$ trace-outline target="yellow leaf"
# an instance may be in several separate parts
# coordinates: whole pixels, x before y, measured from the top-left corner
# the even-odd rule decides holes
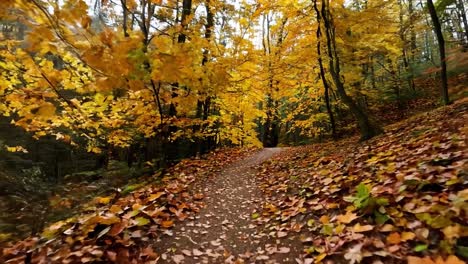
[[[448,226],[443,229],[442,231],[447,239],[452,240],[454,238],[458,238],[460,235],[460,226],[458,225],[451,225],[453,226]]]
[[[150,195],[148,199],[148,201],[153,201],[159,198],[166,193],[164,192],[160,191],[162,192],[158,192]]]
[[[46,103],[39,107],[39,108],[37,112],[38,115],[45,117],[49,117],[54,115],[56,110],[55,106],[53,104],[49,103]]]
[[[139,226],[143,226],[148,224],[149,222],[150,224],[150,220],[146,219],[148,218],[140,217],[138,217],[134,220],[136,221],[136,225]]]
[[[123,212],[122,208],[119,206],[114,204],[114,205],[111,206],[109,210],[109,211],[113,213],[118,214]]]
[[[109,203],[111,201],[111,197],[100,197],[97,199],[97,203],[105,205]]]
[[[321,262],[327,255],[326,253],[322,253],[315,258],[315,263],[321,263]]]
[[[358,218],[357,214],[353,213],[349,211],[344,215],[338,215],[337,218],[338,221],[345,224],[351,223],[354,219]]]
[[[416,235],[412,232],[402,232],[401,235],[401,240],[404,241],[412,240],[414,239]]]
[[[360,223],[356,223],[358,224],[354,225],[352,230],[357,233],[370,231],[373,230],[374,226],[370,225],[365,225],[361,226]]]

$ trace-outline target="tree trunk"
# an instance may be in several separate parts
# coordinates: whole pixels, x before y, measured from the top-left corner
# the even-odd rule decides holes
[[[441,70],[441,82],[442,80],[441,89],[441,94],[444,106],[450,104],[448,92],[447,69],[445,51],[445,43],[442,31],[440,22],[438,17],[432,0],[427,0],[428,9],[432,19],[435,34],[436,34],[438,42],[440,56]]]
[[[466,14],[464,5],[463,0],[457,0],[456,3],[457,8],[460,15],[461,16],[464,27],[464,31],[466,39],[465,42],[465,47],[467,47],[468,45],[468,22]]]
[[[331,108],[330,102],[329,89],[328,81],[326,79],[323,63],[321,52],[321,35],[322,37],[321,28],[321,18],[320,13],[317,6],[317,0],[314,0],[314,8],[316,12],[317,26],[316,37],[317,35],[317,46],[318,62],[320,70],[320,75],[324,88],[324,94],[326,105],[326,107],[329,118],[332,131],[332,135],[333,139],[337,140],[336,127],[333,112]]]
[[[361,136],[361,140],[367,140],[383,132],[382,128],[373,121],[356,103],[346,92],[340,74],[340,65],[338,53],[336,49],[335,30],[332,16],[329,9],[329,0],[322,0],[322,18],[324,22],[327,44],[327,49],[329,57],[329,70],[337,90],[338,94],[343,102],[350,110],[357,120]]]

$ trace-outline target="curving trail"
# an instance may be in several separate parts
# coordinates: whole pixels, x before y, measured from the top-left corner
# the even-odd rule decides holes
[[[295,261],[289,257],[291,253],[291,244],[287,247],[283,246],[280,241],[269,238],[266,230],[260,230],[253,220],[257,212],[261,212],[261,208],[264,202],[262,192],[258,189],[255,179],[256,171],[254,167],[267,160],[277,153],[281,152],[281,148],[267,148],[243,160],[237,162],[226,168],[210,182],[206,184],[204,190],[206,206],[195,216],[180,223],[170,232],[154,244],[155,249],[161,256],[159,263],[281,263],[290,263]]]

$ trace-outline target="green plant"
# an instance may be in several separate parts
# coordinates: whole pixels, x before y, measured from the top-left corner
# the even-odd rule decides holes
[[[354,196],[350,196],[344,197],[344,200],[348,202],[352,202],[354,206],[358,209],[364,214],[373,215],[374,220],[380,224],[386,223],[385,222],[390,219],[386,214],[385,206],[389,204],[388,199],[383,197],[372,197],[370,190],[371,190],[371,186],[361,183],[356,187],[356,193]]]

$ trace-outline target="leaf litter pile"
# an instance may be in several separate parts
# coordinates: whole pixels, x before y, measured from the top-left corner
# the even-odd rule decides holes
[[[282,263],[429,263],[446,264],[465,263],[468,259],[468,181],[466,143],[468,101],[464,100],[453,105],[413,117],[405,121],[387,127],[384,135],[363,143],[357,143],[357,137],[304,147],[267,150],[254,154],[252,149],[216,151],[203,159],[184,160],[161,177],[155,179],[155,183],[127,194],[99,198],[80,215],[48,226],[41,235],[3,246],[0,256],[0,263],[87,263]]]
[[[303,255],[295,260],[299,263],[411,263],[463,263],[468,260],[468,180],[466,142],[468,117],[466,112],[468,105],[467,101],[418,116],[386,128],[386,134],[361,144],[356,144],[357,138],[291,149],[281,156],[266,162],[260,169],[261,186],[267,201],[258,220],[270,234],[292,241],[302,240]]]
[[[161,179],[155,178],[155,183],[132,192],[128,195],[103,197],[97,198],[96,203],[88,206],[88,210],[79,215],[53,224],[47,227],[40,236],[29,238],[14,244],[1,245],[0,258],[0,263],[23,263],[27,262],[38,263],[86,263],[90,262],[147,263],[154,263],[160,256],[152,249],[152,241],[170,231],[176,222],[190,218],[203,207],[203,193],[192,192],[205,181],[220,172],[223,167],[252,153],[252,149],[228,149],[212,153],[203,159],[184,160],[168,171]]]

